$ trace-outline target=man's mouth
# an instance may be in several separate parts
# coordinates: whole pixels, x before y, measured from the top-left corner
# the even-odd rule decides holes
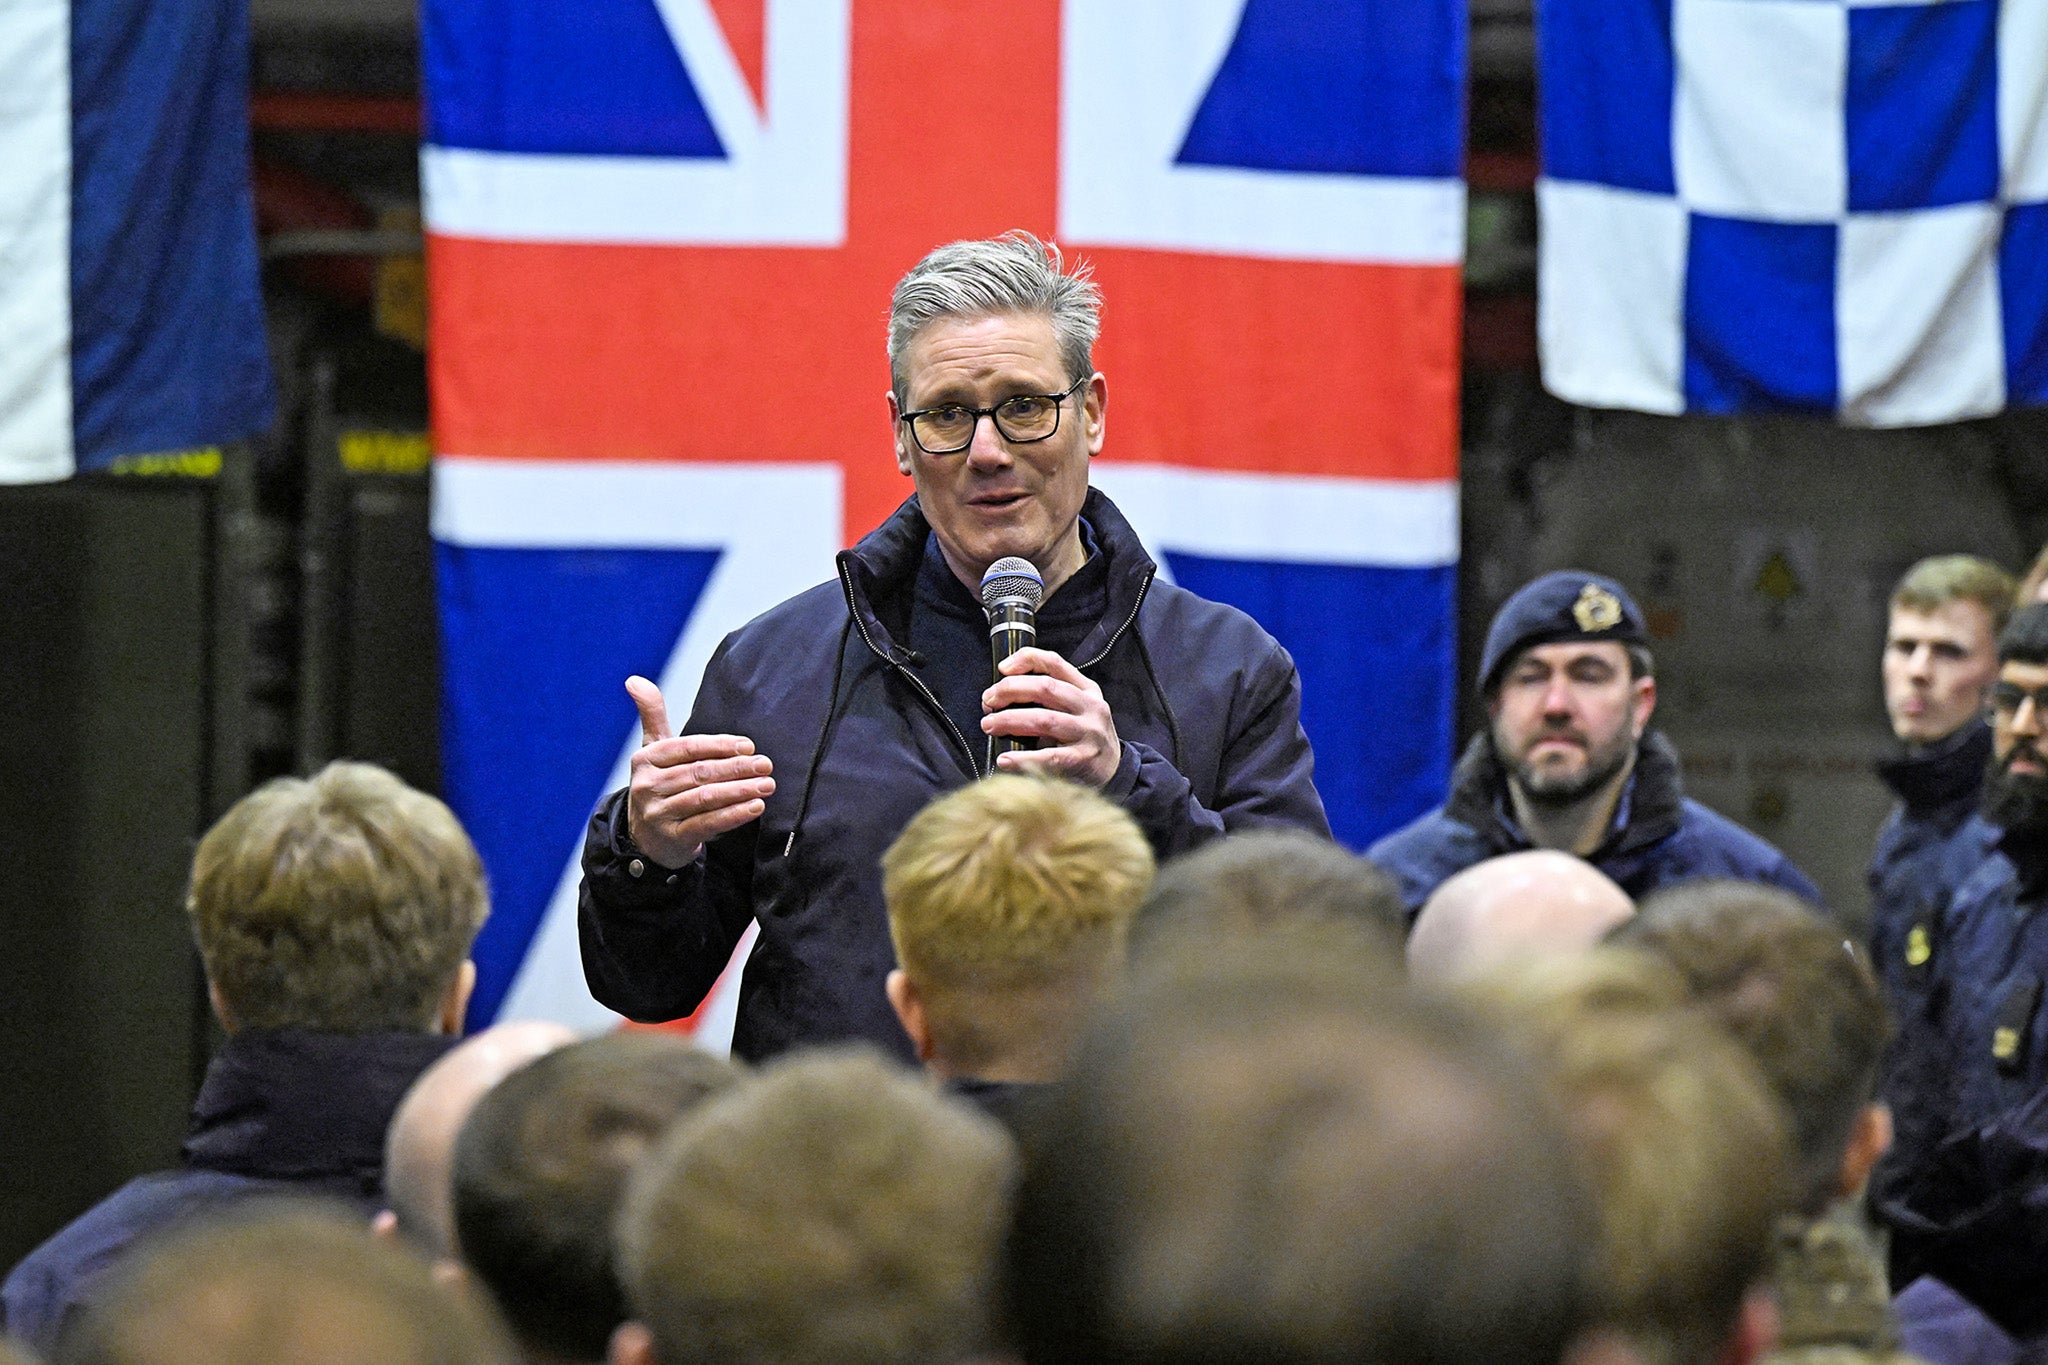
[[[2048,775],[2048,762],[2044,762],[2041,753],[2030,747],[2016,747],[2005,759],[2003,766],[2004,772],[2032,776],[2041,776]]]
[[[970,505],[995,510],[1004,510],[1023,502],[1028,495],[1021,491],[977,494],[968,500]]]

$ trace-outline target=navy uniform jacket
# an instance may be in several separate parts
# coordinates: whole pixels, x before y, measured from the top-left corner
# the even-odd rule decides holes
[[[1810,880],[1773,845],[1683,794],[1678,757],[1669,742],[1652,730],[1640,742],[1635,766],[1607,837],[1588,859],[1635,900],[1667,885],[1700,878],[1729,878],[1769,883],[1817,904],[1820,895]],[[1514,821],[1508,799],[1506,770],[1496,757],[1490,737],[1482,732],[1468,746],[1453,775],[1451,793],[1446,805],[1373,844],[1366,856],[1397,879],[1410,923],[1433,891],[1449,877],[1488,858],[1531,847]]]
[[[2000,831],[1977,813],[1991,749],[1990,730],[1975,720],[1946,741],[1881,762],[1877,772],[1900,799],[1879,833],[1869,873],[1871,904],[1869,946],[1896,1028],[1880,1068],[1879,1094],[1894,1116],[1894,1142],[1872,1177],[1872,1200],[1881,1209],[1894,1205],[1949,1130],[1944,1031],[1949,986],[1940,969],[1949,902],[1964,880],[1987,858]],[[1894,1284],[1905,1285],[1916,1277],[1907,1236],[1894,1242]]]
[[[691,1012],[714,983],[751,919],[762,927],[743,977],[734,1035],[734,1053],[753,1060],[802,1044],[858,1037],[911,1057],[882,985],[894,964],[877,862],[911,818],[935,797],[981,777],[985,745],[969,742],[910,664],[901,624],[930,532],[914,498],[839,560],[840,579],[788,600],[726,638],[710,661],[685,733],[743,734],[777,764],[777,786],[761,818],[711,842],[692,866],[670,872],[635,854],[626,839],[623,790],[602,802],[586,831],[578,912],[582,960],[593,997],[632,1020],[668,1020]],[[1289,654],[1246,614],[1155,579],[1155,566],[1114,504],[1093,489],[1081,510],[1107,563],[1107,610],[1070,659],[1101,686],[1123,745],[1120,767],[1102,792],[1129,812],[1162,860],[1230,831],[1283,825],[1329,836],[1308,742],[1299,722],[1299,679]]]
[[[1958,888],[1942,918],[1936,985],[1947,993],[1937,1060],[1917,1076],[1926,1106],[1946,1119],[1940,1141],[1905,1165],[1899,1176],[1873,1193],[1877,1211],[1893,1231],[1895,1284],[1917,1273],[1931,1274],[1961,1293],[2016,1338],[2036,1338],[2048,1332],[2048,1012],[2042,998],[2048,977],[2048,841],[2008,833]]]

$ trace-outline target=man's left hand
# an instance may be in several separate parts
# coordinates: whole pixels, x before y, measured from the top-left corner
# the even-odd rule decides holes
[[[1028,647],[1011,655],[1000,664],[1001,679],[983,693],[985,734],[1037,739],[1039,747],[997,755],[998,770],[1017,773],[1050,772],[1100,789],[1116,773],[1121,757],[1121,744],[1101,688],[1057,652]]]

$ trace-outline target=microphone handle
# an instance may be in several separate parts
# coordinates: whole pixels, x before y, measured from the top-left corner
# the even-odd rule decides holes
[[[1016,602],[1007,602],[988,610],[993,680],[1001,680],[1000,663],[1018,650],[1035,644],[1035,611],[1027,604]],[[991,755],[1028,750],[1036,747],[1036,741],[1030,738],[998,735],[991,738]]]

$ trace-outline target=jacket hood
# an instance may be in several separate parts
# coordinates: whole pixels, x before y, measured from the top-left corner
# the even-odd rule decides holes
[[[1599,858],[1626,854],[1659,842],[1679,829],[1684,802],[1680,765],[1675,748],[1658,731],[1650,730],[1639,740],[1634,768],[1623,799],[1624,823],[1609,834],[1592,856]],[[1489,732],[1480,732],[1469,742],[1454,771],[1445,814],[1477,832],[1488,845],[1489,856],[1530,847],[1526,835],[1513,824],[1507,797],[1507,771],[1497,755]]]

